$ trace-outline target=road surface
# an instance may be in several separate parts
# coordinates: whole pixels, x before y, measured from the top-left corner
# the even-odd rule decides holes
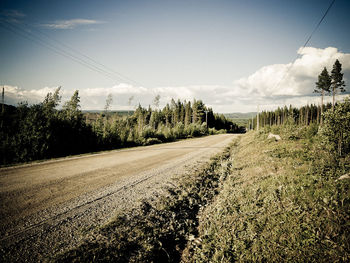
[[[223,134],[157,145],[127,149],[60,159],[45,162],[0,169],[0,257],[8,261],[30,261],[35,262],[44,260],[56,253],[78,244],[86,234],[96,227],[107,222],[119,211],[125,211],[137,206],[141,199],[153,199],[162,194],[166,185],[176,183],[176,177],[191,171],[203,163],[208,161],[210,157],[224,149],[236,135]]]

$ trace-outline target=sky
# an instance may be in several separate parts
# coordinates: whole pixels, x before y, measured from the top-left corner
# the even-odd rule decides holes
[[[350,0],[336,0],[326,17],[304,49],[303,45],[329,6],[332,0],[296,0],[292,1],[276,0],[234,0],[228,1],[200,0],[172,1],[162,0],[94,1],[90,0],[30,1],[2,0],[0,4],[0,85],[5,87],[5,103],[14,105],[21,101],[36,103],[42,101],[46,94],[61,86],[62,103],[70,98],[75,90],[79,90],[82,110],[103,110],[108,94],[113,96],[112,110],[130,110],[140,103],[144,107],[151,105],[154,97],[159,94],[161,107],[170,102],[171,98],[185,100],[201,99],[216,112],[246,112],[274,108],[285,105],[301,106],[310,103],[319,103],[320,97],[313,92],[317,77],[325,66],[330,72],[333,64],[337,58],[342,64],[346,85],[350,79],[350,36],[348,32],[350,25]],[[349,92],[339,95],[338,99],[344,98]]]

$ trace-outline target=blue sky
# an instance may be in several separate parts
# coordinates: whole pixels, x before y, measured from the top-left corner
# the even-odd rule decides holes
[[[161,94],[161,103],[164,104],[172,97],[190,100],[194,98],[202,100],[219,112],[247,111],[256,110],[256,104],[273,107],[287,103],[299,104],[312,102],[316,99],[312,91],[319,71],[326,65],[330,70],[335,58],[339,58],[343,66],[346,79],[349,71],[350,36],[347,32],[350,27],[350,2],[346,0],[337,0],[308,45],[310,49],[299,50],[326,10],[331,0],[305,1],[251,1],[101,1],[13,1],[0,1],[0,37],[0,84],[7,86],[8,102],[14,103],[19,100],[39,101],[45,93],[59,86],[63,86],[63,99],[68,99],[76,88],[80,90],[83,109],[102,109],[108,92],[114,96],[113,109],[128,109],[128,97],[134,96],[134,104],[149,105],[156,94]],[[30,39],[39,39],[69,53],[86,60],[80,53],[70,50],[67,45],[126,77],[114,76],[110,78],[54,52]],[[296,57],[300,50],[299,61],[280,85],[276,85]],[[305,77],[305,68],[312,69]],[[277,92],[267,85],[276,86]]]

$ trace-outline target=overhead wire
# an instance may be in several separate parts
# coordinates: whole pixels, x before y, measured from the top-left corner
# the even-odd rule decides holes
[[[305,48],[311,39],[314,34],[318,29],[325,18],[329,12],[333,5],[335,1],[336,0],[332,0],[332,1],[325,12],[322,17],[319,21],[314,29],[307,39],[303,46],[302,45],[301,51]],[[275,87],[275,89],[277,89],[283,80],[286,78],[293,67],[297,59],[299,58],[300,54],[298,54],[293,62],[287,70],[286,72],[283,76],[279,81]],[[300,51],[299,53],[301,53]]]
[[[61,45],[78,54],[92,62],[102,67],[108,72],[110,72],[114,74],[118,77],[122,79],[126,80],[134,84],[136,84],[140,86],[142,86],[144,85],[119,72],[105,65],[93,58],[70,46],[55,38],[42,31],[37,28],[33,27],[30,27],[34,30],[40,34],[44,36],[50,40],[55,42]],[[30,26],[27,24],[26,24],[26,25]]]
[[[114,78],[108,73],[99,69],[94,66],[89,64],[77,57],[66,52],[61,49],[54,46],[34,36],[28,32],[14,25],[9,23],[6,21],[0,21],[0,26],[2,22],[2,26],[8,30],[25,38],[37,44],[49,49],[50,50],[55,53],[65,57],[78,63],[98,73],[102,74],[107,77],[115,81],[115,78]]]
[[[84,54],[61,42],[34,28],[31,28],[40,33],[47,36],[45,37],[52,40],[71,50],[70,52],[59,46],[53,44],[45,40],[41,37],[37,35],[32,32],[26,30],[15,24],[11,23],[4,19],[0,19],[0,24],[4,28],[31,41],[44,47],[49,49],[55,53],[65,57],[75,62],[109,78],[115,81],[118,80],[118,82],[130,82],[141,86],[143,85],[104,65],[96,60]],[[73,53],[76,53],[85,58],[84,59]]]

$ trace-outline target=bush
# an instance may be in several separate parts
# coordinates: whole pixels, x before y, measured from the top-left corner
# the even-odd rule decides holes
[[[152,127],[148,126],[147,126],[143,129],[142,133],[142,137],[144,137],[146,139],[150,138],[154,138],[155,136],[155,131]]]
[[[144,141],[143,145],[150,145],[162,143],[162,141],[157,138],[148,138]]]
[[[329,110],[324,113],[324,125],[320,128],[320,133],[323,138],[325,147],[331,152],[336,154],[339,157],[343,157],[350,153],[350,100],[348,96],[343,103],[339,103],[335,106],[334,111]]]

